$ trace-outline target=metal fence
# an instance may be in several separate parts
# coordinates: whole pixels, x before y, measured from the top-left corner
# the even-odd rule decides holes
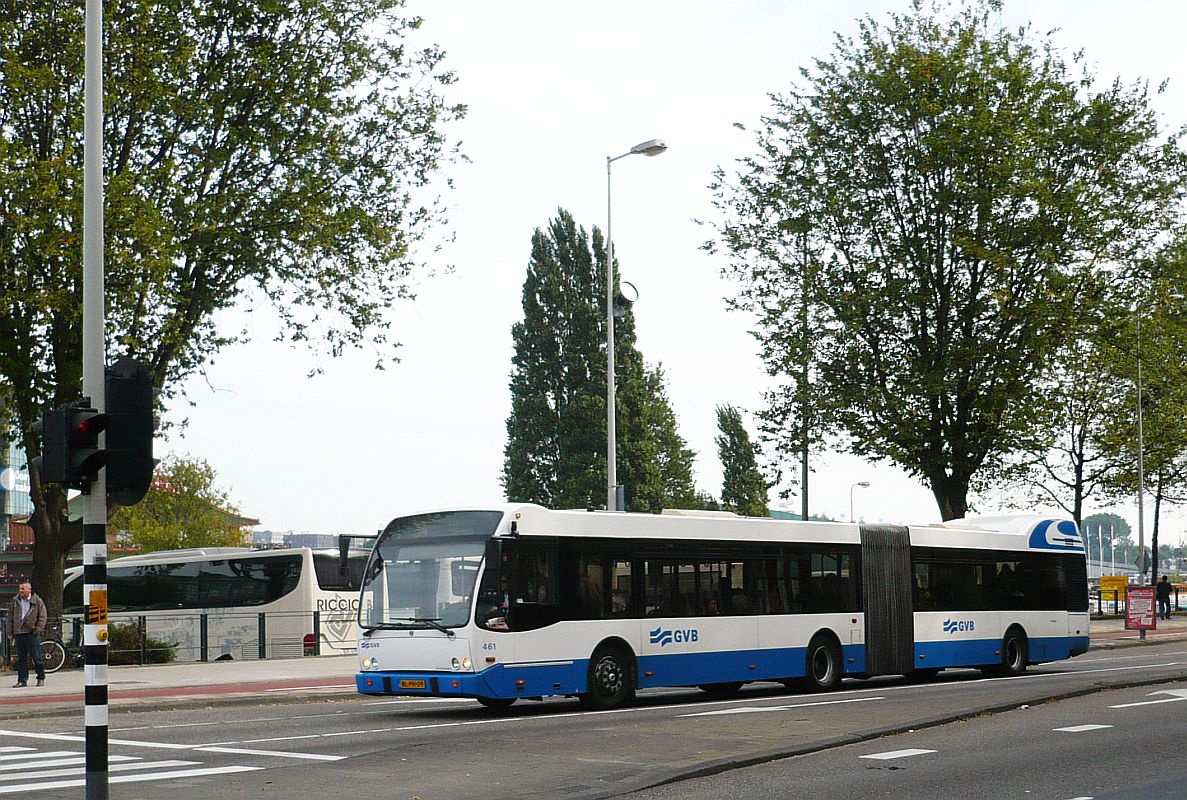
[[[1098,616],[1110,615],[1124,615],[1126,611],[1126,599],[1125,592],[1120,590],[1104,591],[1094,591],[1090,593],[1090,609]],[[1172,612],[1185,610],[1181,602],[1179,589],[1174,586],[1171,603]],[[1187,598],[1183,598],[1183,602],[1187,602]]]
[[[356,649],[356,619],[352,613],[314,612],[130,614],[110,614],[109,621],[108,662],[113,665],[230,660],[255,660],[353,653]],[[56,638],[66,646],[68,654],[81,653],[83,624],[82,617],[73,616],[61,621],[52,620],[43,638]],[[11,656],[9,641],[0,636],[0,663],[9,664]],[[0,609],[0,626],[5,624],[6,611]],[[75,660],[68,657],[68,666]]]

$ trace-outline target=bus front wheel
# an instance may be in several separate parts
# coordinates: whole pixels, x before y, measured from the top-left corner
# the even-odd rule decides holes
[[[605,645],[598,648],[590,659],[588,677],[587,692],[578,697],[584,707],[592,709],[610,709],[627,705],[635,699],[636,683],[633,658],[622,646]]]
[[[981,669],[985,675],[993,677],[1006,677],[1022,675],[1026,670],[1028,663],[1028,642],[1025,634],[1017,629],[1011,629],[1006,633],[1001,646],[1001,663],[992,665]]]
[[[809,643],[806,659],[806,679],[810,689],[816,691],[831,691],[840,686],[843,671],[841,652],[835,641],[826,636],[816,635]]]

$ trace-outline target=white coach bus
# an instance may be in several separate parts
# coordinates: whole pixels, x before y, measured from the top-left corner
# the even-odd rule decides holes
[[[108,599],[111,624],[131,623],[144,616],[149,637],[176,643],[178,660],[199,660],[202,649],[201,617],[205,614],[207,659],[259,659],[262,630],[264,656],[272,658],[314,653],[339,654],[354,652],[357,645],[358,593],[367,552],[351,551],[344,571],[338,550],[303,547],[267,550],[227,547],[217,547],[153,552],[116,558],[107,564]],[[66,571],[63,602],[64,616],[82,615],[83,567],[72,567]],[[318,641],[314,634],[314,611],[317,615]],[[265,615],[261,630],[260,613]]]
[[[379,535],[364,574],[361,588],[358,690],[364,694],[472,697],[487,706],[506,706],[521,698],[574,694],[588,707],[605,708],[631,703],[637,689],[667,686],[697,686],[716,694],[730,694],[749,681],[776,681],[828,690],[843,678],[893,674],[929,677],[947,667],[976,667],[991,675],[1017,675],[1031,664],[1073,657],[1088,649],[1088,602],[1085,553],[1074,522],[1035,516],[963,519],[921,527],[785,521],[707,512],[670,512],[654,515],[592,511],[554,511],[523,503],[482,510],[448,510],[397,518]]]

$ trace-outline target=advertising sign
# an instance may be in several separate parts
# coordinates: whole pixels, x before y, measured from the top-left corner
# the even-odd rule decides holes
[[[1117,599],[1122,598],[1129,584],[1128,576],[1122,575],[1102,575],[1100,578],[1100,590],[1102,598],[1108,600],[1113,600],[1115,591]]]
[[[1151,630],[1156,628],[1155,587],[1131,587],[1127,590],[1126,615],[1125,627],[1129,630]]]

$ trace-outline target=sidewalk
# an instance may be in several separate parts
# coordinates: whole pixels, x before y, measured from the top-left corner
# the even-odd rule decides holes
[[[113,710],[133,708],[151,710],[235,703],[306,702],[356,696],[354,677],[359,663],[356,655],[248,661],[233,661],[116,667],[108,669],[109,702]],[[0,673],[0,720],[32,716],[64,715],[83,711],[84,669],[64,669],[48,676],[44,687],[14,688],[15,673]],[[1139,631],[1125,631],[1123,618],[1090,621],[1091,649],[1142,646]],[[1187,615],[1182,614],[1168,621],[1159,620],[1157,630],[1147,632],[1146,643],[1187,639]]]
[[[356,655],[263,660],[108,667],[109,704],[113,710],[132,707],[154,709],[202,706],[215,701],[244,703],[309,701],[328,696],[356,694],[354,678],[359,663]],[[28,688],[13,688],[15,672],[0,672],[0,720],[77,709],[81,714],[85,681],[84,669],[63,669],[47,676],[45,687],[35,687],[35,676],[31,674]]]

